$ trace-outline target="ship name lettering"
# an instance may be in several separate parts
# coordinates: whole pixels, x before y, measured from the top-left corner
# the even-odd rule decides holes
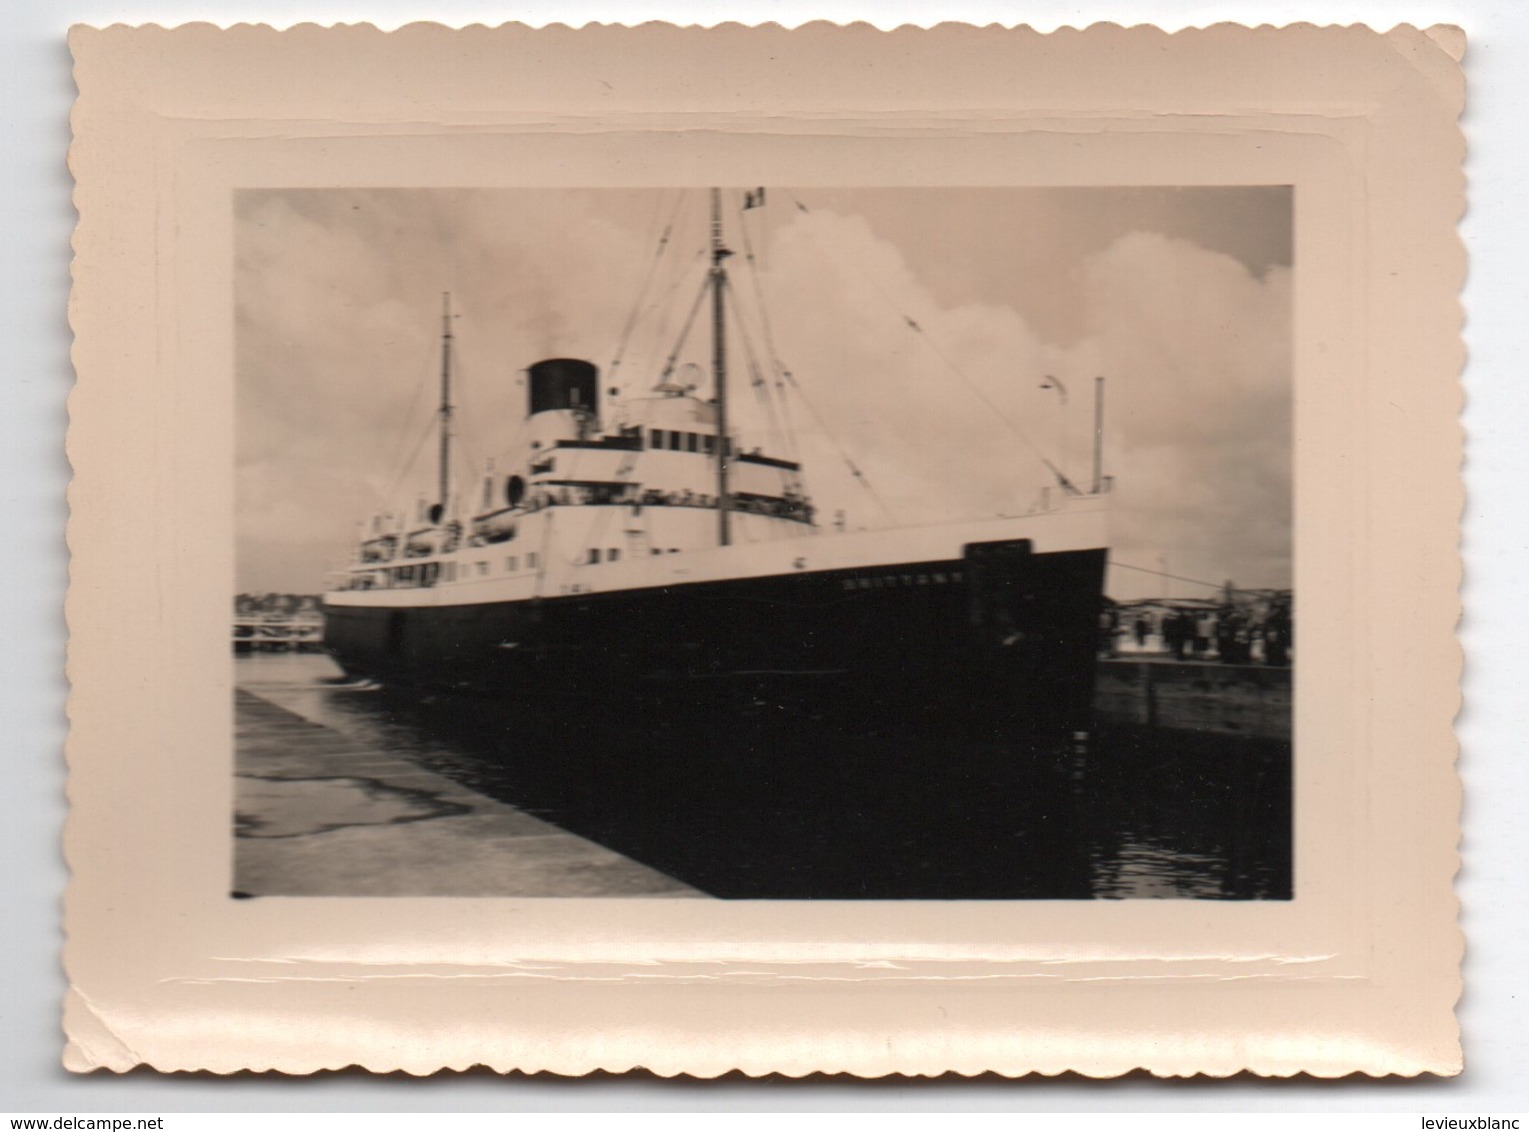
[[[960,573],[936,572],[904,575],[892,574],[859,577],[842,579],[841,583],[844,590],[866,589],[904,586],[945,585],[961,581]]]

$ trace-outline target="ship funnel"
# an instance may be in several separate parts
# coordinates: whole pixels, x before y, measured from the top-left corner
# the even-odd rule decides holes
[[[529,413],[533,415],[547,411],[569,410],[587,413],[597,423],[599,414],[598,391],[598,368],[592,363],[577,359],[558,358],[540,361],[529,367]]]

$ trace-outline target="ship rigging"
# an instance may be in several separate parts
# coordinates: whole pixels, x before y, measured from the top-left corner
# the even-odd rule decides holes
[[[717,436],[729,436],[729,309],[737,323],[750,380],[769,424],[769,430],[794,464],[797,446],[787,389],[794,393],[825,438],[832,444],[853,481],[866,491],[886,520],[895,521],[891,510],[868,476],[837,439],[791,370],[780,362],[748,227],[740,225],[766,357],[763,367],[749,335],[726,264],[735,253],[724,242],[722,190],[711,189],[707,273],[663,365],[654,391],[668,397],[689,396],[696,386],[678,379],[696,366],[680,361],[699,313],[709,297],[711,332],[711,384]],[[1110,481],[1102,474],[1103,420],[1102,412],[1103,378],[1096,378],[1092,487],[1079,487],[929,336],[923,325],[903,312],[880,285],[867,278],[890,307],[898,323],[925,343],[941,364],[1033,454],[1065,496],[1096,496],[1109,491]],[[450,293],[442,296],[437,434],[438,460],[434,503],[419,506],[419,519],[452,532],[462,528],[453,492],[456,469],[453,354],[454,336]],[[683,192],[659,238],[655,254],[608,368],[612,383],[607,400],[618,405],[627,389],[616,382],[653,281],[653,269],[672,247],[674,230],[686,198]],[[716,448],[713,463],[714,492],[691,491],[690,502],[704,498],[716,512],[716,545],[732,543],[731,517],[741,504],[728,487],[737,453],[734,443]],[[584,440],[596,421],[600,391],[596,382],[588,402],[575,407],[575,420]],[[744,193],[742,211],[764,205],[765,189]],[[1067,402],[1066,387],[1058,377],[1047,374],[1041,387],[1058,390],[1063,407]],[[493,494],[491,467],[485,475],[483,496],[485,513]],[[807,498],[801,477],[787,497]],[[375,532],[390,519],[381,513],[371,520]],[[793,195],[795,209],[806,215],[809,207]],[[649,494],[648,503],[668,500],[667,492],[661,500]],[[709,457],[712,442],[702,437]]]

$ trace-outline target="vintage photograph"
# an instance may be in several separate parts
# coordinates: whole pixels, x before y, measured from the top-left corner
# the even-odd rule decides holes
[[[1292,314],[1294,189],[1286,185],[926,188],[752,186],[651,189],[264,188],[234,191],[237,594],[231,596],[236,739],[233,896],[644,896],[713,899],[1290,900],[1292,875]]]
[[[1455,28],[1272,27],[902,28],[813,27],[131,28],[76,29],[71,392],[66,1065],[72,1070],[328,1071],[847,1075],[1379,1075],[1459,1072],[1461,781],[1455,770],[1460,652],[1462,36]]]

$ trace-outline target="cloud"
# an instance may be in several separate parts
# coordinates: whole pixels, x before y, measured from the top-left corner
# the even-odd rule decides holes
[[[237,491],[240,588],[315,590],[326,570],[342,562],[355,521],[380,509],[409,510],[417,496],[434,494],[432,419],[439,368],[441,291],[450,289],[459,318],[455,371],[464,456],[485,457],[522,416],[517,371],[539,357],[564,352],[597,357],[611,348],[602,333],[618,320],[613,304],[626,292],[610,283],[639,259],[634,235],[592,216],[587,203],[558,193],[515,194],[508,209],[501,194],[434,192],[246,192],[239,201],[236,283],[238,403]]]
[[[1078,298],[1090,333],[1069,348],[1048,345],[1010,308],[988,305],[939,306],[896,252],[856,218],[815,212],[780,232],[771,255],[772,292],[801,317],[779,336],[829,421],[836,424],[901,524],[1022,511],[1051,479],[1038,457],[1042,452],[1080,485],[1090,480],[1094,376],[1106,375],[1106,470],[1115,478],[1115,557],[1154,570],[1165,557],[1172,572],[1217,583],[1228,577],[1248,586],[1290,584],[1290,272],[1277,267],[1256,278],[1241,262],[1184,240],[1145,232],[1126,234],[1078,266]],[[885,519],[837,475],[829,485],[835,503],[876,524]],[[1118,592],[1162,594],[1162,581],[1119,570],[1111,581]],[[1046,375],[1056,375],[1068,392],[1065,408],[1057,390],[1044,388]],[[838,463],[818,436],[819,466]],[[1178,585],[1179,595],[1208,593]]]
[[[1092,332],[1076,351],[1079,362],[1108,377],[1109,467],[1117,478],[1116,559],[1152,567],[1161,554],[1173,573],[1215,581],[1229,578],[1247,586],[1289,586],[1291,574],[1291,482],[1292,340],[1290,269],[1275,267],[1256,278],[1241,263],[1185,240],[1134,232],[1090,260],[1085,267],[1085,298]],[[1180,596],[1205,596],[1205,590],[1180,588]]]
[[[769,294],[783,359],[833,435],[815,427],[805,430],[804,446],[815,448],[814,487],[828,504],[850,511],[852,524],[884,525],[889,517],[864,489],[845,481],[844,462],[833,445],[842,445],[864,472],[898,525],[1023,511],[1034,501],[1046,475],[1033,454],[1054,411],[1039,387],[1045,348],[1013,309],[984,305],[941,306],[916,279],[895,247],[877,239],[861,219],[818,212],[800,216],[777,233],[769,251]]]

